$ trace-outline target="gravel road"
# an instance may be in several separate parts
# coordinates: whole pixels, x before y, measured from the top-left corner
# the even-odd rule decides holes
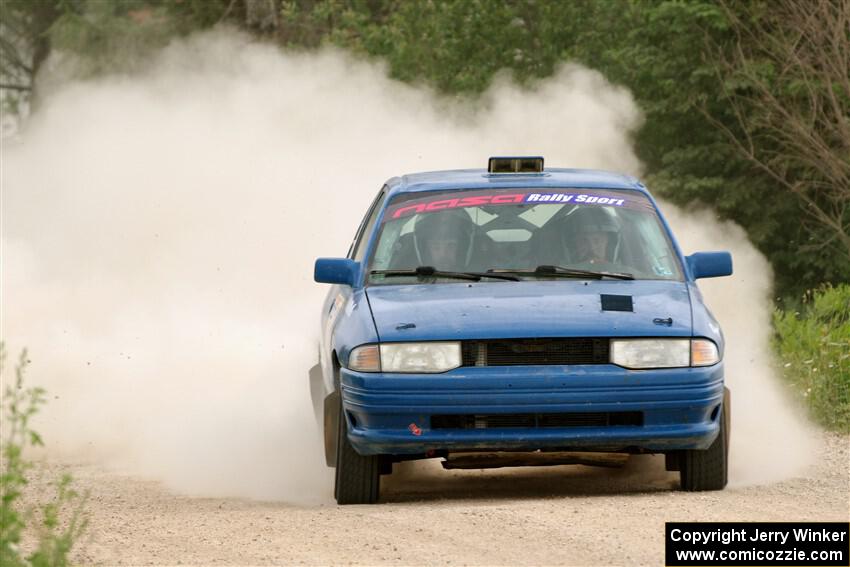
[[[380,505],[339,507],[332,504],[304,506],[233,499],[191,498],[170,493],[156,483],[119,475],[94,465],[47,462],[47,479],[66,469],[74,474],[78,486],[89,491],[90,530],[73,558],[85,564],[143,565],[186,564],[213,565],[324,564],[413,565],[562,565],[663,565],[663,529],[665,521],[847,521],[850,517],[850,436],[824,434],[823,456],[804,476],[768,486],[730,488],[720,493],[682,493],[675,491],[677,474],[664,472],[662,457],[633,457],[625,468],[617,470],[569,466],[481,471],[442,471],[436,462],[407,464],[385,480]],[[36,481],[30,490],[42,494],[45,487]]]

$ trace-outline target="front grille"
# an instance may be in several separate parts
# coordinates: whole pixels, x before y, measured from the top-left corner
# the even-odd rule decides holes
[[[609,338],[552,338],[536,339],[471,340],[462,342],[462,366],[555,365],[600,364],[607,364],[609,360]]]
[[[519,414],[457,414],[435,415],[431,416],[431,429],[479,429],[502,428],[551,428],[584,427],[631,426],[643,426],[643,412],[586,412],[584,413],[541,413]]]

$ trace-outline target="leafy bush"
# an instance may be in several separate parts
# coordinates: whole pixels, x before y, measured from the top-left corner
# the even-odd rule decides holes
[[[836,287],[825,287],[807,294],[802,308],[796,312],[776,310],[774,314],[775,346],[783,364],[783,372],[785,377],[804,399],[812,414],[817,421],[828,428],[846,432],[850,431],[850,285],[843,284]]]
[[[24,388],[24,372],[28,363],[26,351],[22,351],[16,368],[14,383],[6,385],[0,406],[0,415],[3,425],[0,441],[0,567],[35,566],[67,566],[70,551],[85,529],[87,521],[83,509],[85,498],[73,489],[71,476],[65,475],[56,483],[57,493],[51,501],[38,507],[22,508],[20,500],[33,464],[24,457],[25,448],[43,445],[41,437],[30,426],[30,420],[46,401],[44,388]],[[28,555],[22,555],[20,544],[23,533],[29,527],[36,539],[35,550]],[[0,342],[0,378],[2,378],[5,361],[5,346]]]

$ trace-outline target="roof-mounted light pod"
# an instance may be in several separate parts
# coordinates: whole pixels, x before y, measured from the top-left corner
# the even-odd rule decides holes
[[[488,164],[488,172],[492,174],[523,173],[542,173],[544,168],[544,158],[541,156],[516,156],[512,157],[490,157]]]

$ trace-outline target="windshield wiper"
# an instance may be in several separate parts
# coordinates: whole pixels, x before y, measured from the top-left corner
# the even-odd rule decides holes
[[[561,277],[576,278],[588,278],[601,279],[605,277],[626,280],[635,280],[633,274],[620,272],[596,271],[568,268],[560,266],[548,265],[542,265],[533,270],[497,269],[491,269],[487,271],[488,273],[499,274],[513,274],[527,276]]]
[[[406,276],[427,277],[435,277],[461,279],[473,281],[479,281],[483,278],[488,278],[512,281],[521,281],[521,279],[515,275],[490,273],[445,271],[438,270],[432,266],[420,266],[414,269],[397,269],[375,270],[370,271],[370,275],[382,275],[386,277],[402,277]]]

